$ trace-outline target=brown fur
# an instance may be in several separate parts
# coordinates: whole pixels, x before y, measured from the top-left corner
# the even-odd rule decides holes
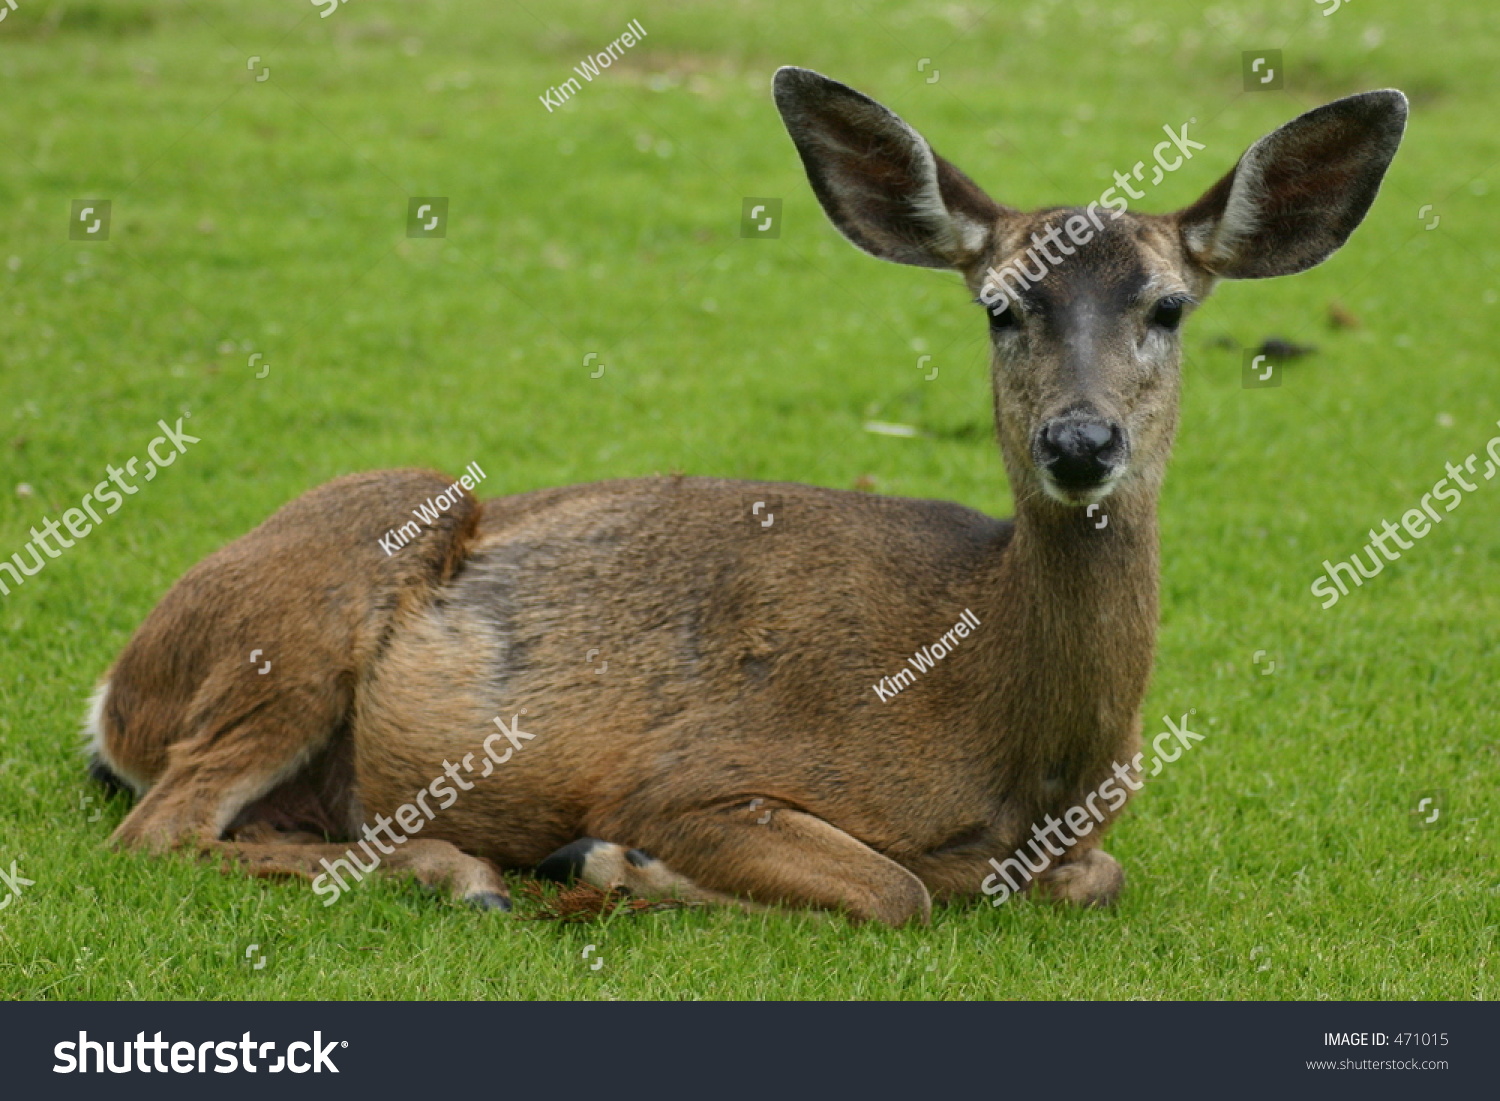
[[[927,917],[932,899],[976,894],[993,858],[1008,857],[1043,818],[1079,803],[1136,750],[1157,625],[1157,499],[1176,424],[1180,345],[1149,320],[1164,295],[1203,297],[1234,259],[1220,229],[1236,180],[1233,172],[1183,217],[1128,214],[1101,231],[1018,300],[1019,326],[994,338],[996,433],[1018,505],[1015,521],[999,522],[958,505],[801,486],[676,477],[597,483],[465,505],[410,546],[386,558],[375,539],[448,479],[413,470],[349,477],[312,491],[193,570],[161,601],[109,674],[100,749],[109,766],[149,792],[115,835],[122,845],[191,844],[275,873],[310,875],[344,848],[265,831],[306,829],[343,839],[407,802],[515,714],[533,736],[388,861],[468,898],[504,894],[494,866],[528,868],[580,836],[610,843],[589,857],[583,877],[600,890],[831,908],[893,924]],[[782,70],[776,98],[829,218],[860,247],[889,259],[957,270],[977,295],[986,275],[1078,209],[1023,214],[998,205],[874,101],[805,70]],[[1287,240],[1287,271],[1327,256],[1362,217],[1399,138],[1398,93],[1372,93],[1321,109],[1343,124],[1279,130],[1268,201],[1234,227],[1241,252]],[[1107,527],[1049,484],[1036,456],[1038,430],[1078,410],[1118,426],[1129,452],[1116,480],[1101,488]],[[1111,901],[1124,880],[1094,831],[1039,877],[1039,893],[1086,904]],[[951,628],[968,607],[981,625],[912,686],[883,702],[870,687]],[[1304,212],[1294,160],[1314,161],[1334,142],[1350,196],[1318,195],[1319,211]],[[276,663],[263,677],[247,661],[255,647]],[[754,502],[771,502],[775,525],[762,526]],[[1255,256],[1256,274],[1277,273],[1275,259]],[[638,867],[625,853],[638,846],[656,859]]]
[[[307,493],[184,575],[146,620],[111,671],[104,720],[109,767],[138,790],[152,788],[116,836],[124,844],[169,845],[185,840],[216,840],[242,809],[277,788],[280,802],[266,807],[267,818],[283,807],[289,823],[342,828],[349,792],[348,747],[329,743],[348,728],[357,679],[378,659],[393,628],[416,609],[428,605],[440,585],[451,576],[475,527],[479,506],[468,494],[429,534],[396,556],[385,557],[375,540],[410,516],[406,508],[449,486],[450,480],[430,471],[350,475]],[[266,659],[273,664],[268,675],[258,671]]]

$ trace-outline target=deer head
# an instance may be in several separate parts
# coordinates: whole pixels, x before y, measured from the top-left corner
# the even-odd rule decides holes
[[[896,115],[866,96],[815,72],[787,66],[774,77],[774,97],[819,201],[835,227],[858,247],[884,260],[958,271],[988,314],[997,433],[1019,512],[1076,508],[1120,492],[1154,502],[1170,451],[1178,409],[1181,323],[1221,278],[1262,278],[1304,271],[1331,256],[1366,215],[1403,134],[1408,104],[1399,90],[1367,91],[1316,108],[1252,144],[1232,170],[1187,209],[1164,215],[1134,213],[1121,202],[1023,212],[998,204]]]

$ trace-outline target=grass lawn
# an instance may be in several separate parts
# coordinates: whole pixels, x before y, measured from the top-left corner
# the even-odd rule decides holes
[[[730,4],[350,0],[323,19],[312,0],[20,0],[0,30],[0,556],[9,556],[180,415],[199,442],[0,605],[0,868],[34,881],[0,911],[0,995],[21,999],[196,998],[1016,998],[1493,999],[1500,992],[1496,681],[1500,642],[1500,485],[1486,483],[1381,575],[1325,612],[1308,590],[1326,559],[1345,559],[1499,431],[1500,244],[1490,194],[1500,189],[1495,6],[1363,0],[1327,15],[1312,1]],[[1322,101],[1393,85],[1413,100],[1408,136],[1368,220],[1332,262],[1296,278],[1224,285],[1186,327],[1182,427],[1162,502],[1162,627],[1146,730],[1193,707],[1207,737],[1134,800],[1108,841],[1130,881],[1112,912],[1065,911],[1026,901],[941,907],[926,928],[853,927],[834,915],[670,911],[576,926],[470,911],[396,879],[366,883],[327,910],[305,883],[222,875],[210,865],[109,852],[104,841],[127,809],[86,782],[77,733],[87,691],[179,574],[304,489],[359,468],[483,465],[490,494],[670,470],[942,497],[1003,515],[1011,504],[990,421],[985,323],[954,275],[878,263],[845,244],[823,218],[769,98],[771,72],[787,62],[815,68],[883,100],[1001,201],[1021,208],[1088,202],[1183,122],[1206,147],[1137,205],[1164,211],[1191,203],[1262,133]],[[1243,388],[1240,352],[1271,335],[1317,346],[1272,389]],[[633,19],[649,36],[555,111],[540,100]],[[1245,93],[1241,52],[1280,48],[1285,88]],[[740,237],[744,197],[784,199],[779,239]],[[410,197],[448,198],[446,238],[406,237]],[[69,240],[70,203],[109,200],[109,240]],[[917,425],[918,439],[868,433],[868,419]],[[1422,797],[1438,798],[1438,826],[1416,829]]]

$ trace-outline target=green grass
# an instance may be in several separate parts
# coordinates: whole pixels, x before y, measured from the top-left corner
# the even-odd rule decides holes
[[[325,21],[308,1],[21,0],[0,30],[0,555],[19,550],[43,515],[57,516],[185,409],[202,442],[0,606],[0,865],[36,882],[0,913],[0,994],[14,998],[1493,998],[1498,994],[1495,657],[1500,650],[1500,486],[1486,484],[1383,575],[1325,613],[1307,590],[1325,558],[1344,558],[1500,429],[1494,357],[1500,284],[1492,190],[1500,190],[1494,42],[1500,8],[1361,0],[1324,19],[1314,3],[902,4],[347,3]],[[575,927],[474,913],[397,880],[365,884],[328,910],[303,883],[256,881],[187,862],[110,853],[103,841],[125,812],[85,783],[75,735],[88,688],[180,573],[303,489],[361,467],[484,465],[491,493],[673,469],[949,498],[999,514],[1010,502],[989,426],[984,325],[953,276],[880,264],[847,247],[823,220],[768,98],[769,74],[783,62],[814,66],[891,104],[1001,201],[1024,207],[1088,201],[1182,121],[1208,146],[1139,205],[1164,211],[1194,200],[1257,136],[1319,102],[1369,87],[1402,86],[1414,101],[1409,135],[1370,218],[1332,262],[1295,279],[1228,285],[1188,324],[1181,433],[1163,501],[1163,625],[1146,726],[1195,707],[1207,738],[1133,802],[1109,840],[1131,880],[1113,912],[1067,912],[1028,902],[941,908],[928,928],[856,928],[830,916],[675,911]],[[1243,390],[1237,350],[1274,334],[1320,346],[1277,390]],[[537,98],[639,17],[650,37],[556,113]],[[448,238],[407,240],[403,220],[409,195],[450,197]],[[108,243],[70,243],[64,229],[72,199],[113,201]],[[1287,90],[1244,94],[1240,51],[1283,48]],[[785,197],[781,240],[738,238],[742,196]],[[1413,830],[1410,811],[1428,788],[1446,792],[1447,829]],[[928,437],[896,440],[860,430],[867,417],[920,424]],[[1364,321],[1353,331],[1328,327],[1333,299]]]

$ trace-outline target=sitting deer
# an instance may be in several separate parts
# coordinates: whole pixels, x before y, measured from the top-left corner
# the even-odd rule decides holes
[[[298,874],[335,895],[367,857],[480,905],[510,908],[501,869],[528,869],[640,894],[742,905],[826,908],[893,925],[929,918],[932,900],[974,896],[1047,815],[1060,816],[1136,755],[1158,619],[1157,504],[1178,415],[1181,322],[1219,280],[1296,274],[1330,257],[1366,215],[1404,131],[1407,100],[1394,89],[1353,95],[1314,109],[1256,142],[1195,204],[1170,215],[1060,206],[1028,214],[997,204],[896,115],[860,93],[809,70],[783,67],[774,78],[774,99],[827,217],[856,246],[882,259],[957,272],[987,310],[996,433],[1015,502],[1015,519],[1001,522],[957,504],[803,486],[676,476],[610,481],[476,501],[466,485],[421,469],[350,475],[310,491],[188,572],[160,601],[96,689],[88,717],[98,778],[127,785],[141,798],[113,835],[117,845],[216,854],[260,874]],[[1037,894],[1090,906],[1113,901],[1125,876],[1098,843],[1107,820],[1034,879]],[[436,493],[452,506],[397,549],[386,536]],[[896,690],[889,674],[944,636],[946,656]],[[1043,265],[1034,250],[1050,240],[1062,255]],[[1040,278],[1005,281],[1013,260]]]

